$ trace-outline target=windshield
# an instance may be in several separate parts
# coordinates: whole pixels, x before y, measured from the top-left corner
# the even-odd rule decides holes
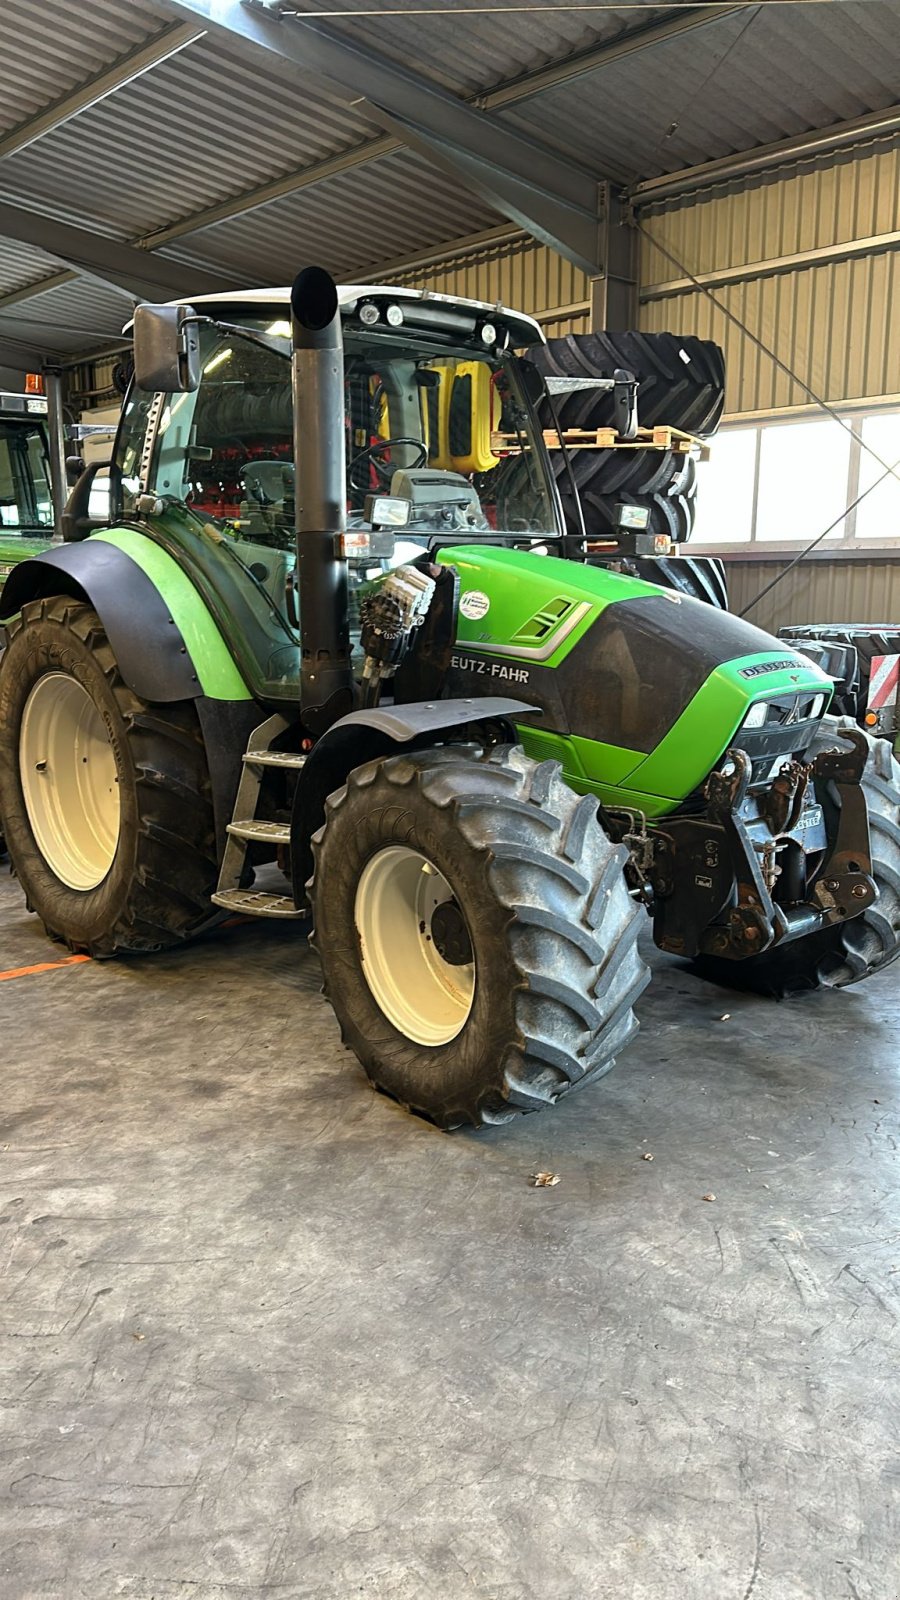
[[[459,537],[496,531],[538,537],[556,533],[555,513],[529,411],[517,388],[513,358],[472,349],[434,354],[410,336],[369,335],[356,328],[345,333],[345,436],[349,528],[367,526],[367,496],[390,494],[409,502],[408,520],[398,542],[422,547],[438,534]],[[291,550],[294,536],[294,488],[289,325],[282,315],[243,319],[243,326],[267,337],[274,348],[265,348],[213,327],[200,328],[202,384],[196,392],[163,397],[148,487],[184,502],[238,541]],[[125,513],[133,509],[150,397],[134,392],[123,422],[119,451]]]
[[[53,515],[46,442],[42,424],[32,421],[0,418],[0,531],[11,532],[53,531]]]

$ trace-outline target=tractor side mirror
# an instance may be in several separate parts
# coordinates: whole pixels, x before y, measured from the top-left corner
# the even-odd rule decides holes
[[[97,460],[84,467],[71,490],[60,517],[60,531],[65,542],[79,541],[88,537],[96,528],[108,525],[110,516],[110,490],[114,469],[109,461]],[[100,473],[110,473],[110,478],[95,485],[95,480]]]
[[[199,336],[195,312],[190,305],[145,305],[136,307],[133,320],[135,381],[139,388],[155,392],[192,392],[200,386]]]
[[[85,460],[79,455],[70,455],[65,458],[65,471],[67,483],[70,487],[74,485],[84,470],[85,466]]]

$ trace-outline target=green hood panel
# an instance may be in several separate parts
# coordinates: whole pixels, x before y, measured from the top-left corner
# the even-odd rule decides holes
[[[456,568],[460,581],[460,609],[457,633],[457,646],[472,645],[489,652],[554,668],[587,632],[609,604],[667,592],[636,578],[558,558],[499,548],[454,545],[441,551],[436,560]]]
[[[197,589],[173,558],[158,544],[134,528],[106,529],[90,537],[94,540],[111,544],[135,561],[159,592],[183,638],[197,674],[203,692],[208,698],[227,701],[250,700],[252,696],[234,662],[221,633]]]
[[[636,805],[654,816],[673,809],[702,784],[735,738],[753,704],[767,699],[821,694],[823,711],[833,693],[832,681],[804,657],[751,624],[692,599],[605,569],[514,551],[470,546],[444,549],[439,560],[456,568],[460,579],[460,617],[451,668],[450,693],[483,692],[501,680],[508,689],[542,709],[542,722],[518,729],[528,751],[556,754],[574,787],[598,793],[605,802]]]
[[[797,693],[824,694],[826,710],[833,691],[833,682],[811,663],[798,656],[796,666],[769,671],[773,660],[786,659],[784,650],[734,659],[719,666],[709,677],[659,745],[629,775],[629,788],[653,796],[669,796],[673,803],[697,789],[727,750],[751,707],[759,701]],[[762,667],[760,676],[744,676]]]

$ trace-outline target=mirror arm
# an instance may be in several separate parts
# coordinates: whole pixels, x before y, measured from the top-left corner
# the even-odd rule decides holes
[[[113,489],[114,463],[107,461],[96,461],[89,464],[80,475],[73,486],[65,504],[60,520],[63,542],[73,542],[85,539],[97,528],[108,525],[108,518],[91,518],[88,509],[93,481],[99,471],[107,468],[110,472],[110,493]]]
[[[204,315],[196,314],[184,319],[181,326],[198,325],[209,326],[258,346],[285,359],[290,363],[291,353],[289,341],[286,349],[274,340],[247,328]]]

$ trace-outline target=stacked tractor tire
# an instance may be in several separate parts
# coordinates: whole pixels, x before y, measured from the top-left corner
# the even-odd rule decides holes
[[[552,340],[530,352],[536,365],[548,378],[612,378],[617,369],[627,369],[638,381],[638,415],[642,428],[664,424],[702,438],[715,433],[724,408],[725,376],[723,352],[715,343],[691,337],[625,331],[572,335]],[[569,531],[580,532],[572,481],[573,476],[589,537],[601,539],[614,533],[617,506],[643,507],[648,513],[647,532],[664,535],[681,546],[691,537],[695,518],[696,463],[692,456],[672,449],[570,449],[571,477],[562,451],[550,452]],[[724,565],[713,557],[677,558],[653,557],[629,558],[626,567],[637,575],[727,608]],[[588,389],[555,396],[554,408],[561,430],[615,427],[612,392]],[[548,411],[543,426],[553,428],[556,424]]]

